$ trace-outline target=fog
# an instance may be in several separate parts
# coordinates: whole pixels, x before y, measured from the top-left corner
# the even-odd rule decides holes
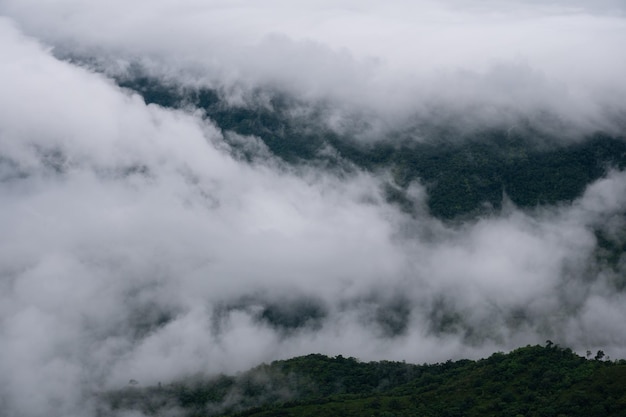
[[[488,2],[403,2],[383,7],[375,2],[268,2],[262,7],[252,2],[161,1],[108,2],[0,0],[0,40],[0,332],[0,407],[10,416],[95,416],[97,392],[126,386],[132,378],[147,386],[196,373],[236,372],[264,362],[314,352],[373,360],[404,360],[418,363],[482,357],[497,351],[550,340],[578,351],[602,349],[613,358],[626,358],[624,257],[611,266],[598,257],[596,229],[610,236],[623,236],[626,201],[626,173],[614,171],[592,184],[573,203],[522,210],[509,203],[498,213],[450,225],[427,214],[425,186],[416,181],[410,186],[417,204],[414,217],[387,203],[381,190],[385,177],[354,168],[341,175],[312,167],[287,165],[258,144],[259,157],[251,163],[236,158],[218,128],[194,109],[174,110],[146,104],[140,96],[118,87],[109,75],[123,72],[131,62],[139,62],[159,77],[184,84],[220,87],[234,103],[255,87],[278,88],[306,101],[326,101],[340,119],[356,113],[375,124],[411,123],[414,117],[464,118],[473,126],[506,123],[548,112],[572,133],[601,130],[624,135],[626,20],[621,2],[603,1],[592,7],[576,2],[511,2],[510,7]],[[100,59],[100,72],[60,59],[72,55]]]
[[[259,4],[248,2],[146,0],[101,2],[20,0],[3,0],[0,11],[13,18],[23,30],[54,47],[57,53],[83,53],[120,64],[140,59],[158,73],[196,83],[230,87],[232,91],[263,85],[289,90],[304,98],[333,100],[339,113],[360,111],[391,125],[428,113],[429,119],[443,112],[456,119],[466,118],[482,125],[516,115],[529,117],[548,111],[565,126],[576,126],[571,130],[620,129],[624,127],[625,60],[621,41],[626,33],[623,1],[594,2],[593,6],[581,1],[536,2],[418,1],[401,1],[383,5],[376,2],[286,2],[279,0]]]

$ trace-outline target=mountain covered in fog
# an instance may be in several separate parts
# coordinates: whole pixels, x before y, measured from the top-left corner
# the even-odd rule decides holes
[[[558,393],[598,382],[621,405],[606,375],[619,374],[626,351],[626,98],[625,11],[622,1],[459,0],[378,2],[345,0],[333,2],[150,0],[77,1],[0,0],[0,409],[14,417],[150,415],[142,394],[160,392],[170,412],[196,398],[177,391],[179,381],[223,384],[210,393],[200,392],[200,411],[211,408],[212,395],[224,404],[252,367],[347,365],[346,375],[380,369],[379,383],[356,392],[328,391],[329,407],[345,399],[348,415],[370,405],[384,414],[394,408],[420,407],[411,394],[393,389],[424,389],[409,373],[428,370],[402,363],[431,363],[438,373],[462,367],[472,379],[463,399],[486,395],[483,407],[508,407],[507,403],[588,407],[569,397],[511,394],[496,398],[477,386],[485,361],[506,361],[515,381],[533,377],[514,363],[516,355],[558,359],[573,375],[550,369]],[[261,403],[285,413],[330,412],[307,391],[321,384],[297,385],[298,401],[284,387],[285,375],[278,375],[277,389],[264,402],[252,391],[249,404]],[[444,378],[423,406],[449,400],[438,393],[463,380]],[[607,351],[617,363],[582,359],[586,352]],[[522,348],[548,340],[573,349]],[[379,402],[370,396],[398,375]],[[118,401],[118,408],[103,409],[103,401]],[[577,370],[598,372],[587,380]],[[602,410],[612,413],[607,396]]]
[[[529,208],[571,202],[582,195],[587,186],[614,170],[621,171],[626,167],[626,138],[598,130],[572,140],[567,131],[545,132],[531,120],[523,119],[510,126],[486,126],[464,131],[455,128],[453,120],[449,125],[416,118],[411,127],[400,126],[381,131],[367,141],[359,140],[358,128],[339,132],[324,123],[324,103],[302,103],[282,92],[254,91],[245,105],[231,105],[215,89],[186,87],[166,83],[150,77],[136,69],[118,80],[119,85],[141,95],[145,102],[171,108],[195,108],[220,129],[235,155],[251,160],[266,156],[259,152],[258,142],[273,155],[291,164],[311,164],[322,169],[350,171],[351,167],[389,175],[388,181],[383,185],[386,198],[412,214],[425,200],[429,212],[436,217],[447,220],[462,216],[501,210],[504,199],[509,199],[516,207]],[[427,195],[416,199],[406,193],[412,181],[424,184]],[[307,109],[295,115],[293,110],[303,107]],[[366,123],[357,121],[352,122],[358,126]]]

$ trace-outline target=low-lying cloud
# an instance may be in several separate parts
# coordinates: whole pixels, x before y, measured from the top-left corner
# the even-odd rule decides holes
[[[277,0],[262,5],[246,1],[234,3],[185,1],[85,2],[70,0],[51,3],[35,0],[3,1],[0,12],[12,17],[25,31],[52,45],[58,53],[86,54],[109,60],[109,66],[140,59],[162,76],[185,77],[187,82],[227,87],[234,93],[261,85],[283,89],[313,100],[333,100],[340,114],[362,112],[386,125],[408,123],[421,115],[429,119],[446,116],[446,124],[458,119],[513,124],[507,118],[534,117],[546,112],[563,121],[558,127],[575,126],[579,130],[623,130],[625,85],[622,76],[626,69],[621,39],[626,35],[623,4],[614,0],[590,5],[579,2],[553,2],[548,5],[527,1],[500,2],[444,1],[395,2],[383,5],[373,2],[324,3],[304,1],[294,4]]]
[[[380,188],[384,178],[355,168],[338,175],[309,167],[291,166],[266,154],[249,164],[233,157],[221,131],[198,112],[148,105],[137,95],[118,87],[111,79],[54,57],[73,52],[106,56],[106,63],[152,62],[159,76],[229,88],[275,85],[303,98],[329,100],[339,108],[363,112],[390,123],[440,104],[448,114],[465,114],[475,125],[499,120],[514,111],[539,114],[546,107],[577,127],[622,129],[625,57],[618,51],[626,26],[619,3],[606,2],[601,10],[517,3],[512,10],[494,9],[493,14],[471,2],[400,4],[384,11],[372,3],[294,6],[273,2],[267,9],[247,3],[165,2],[106,3],[14,1],[0,1],[0,46],[4,54],[0,67],[0,322],[0,405],[10,416],[95,415],[94,394],[126,385],[131,378],[147,385],[195,373],[234,372],[270,360],[314,352],[419,362],[478,356],[548,339],[581,350],[602,348],[613,357],[625,357],[623,255],[609,261],[598,246],[599,235],[623,242],[626,177],[616,170],[589,186],[584,195],[570,204],[522,211],[510,204],[499,213],[458,224],[442,223],[420,208],[413,217],[386,202]],[[427,197],[422,184],[411,184],[420,205]]]

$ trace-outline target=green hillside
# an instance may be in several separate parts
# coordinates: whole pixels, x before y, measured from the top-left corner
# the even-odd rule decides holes
[[[255,92],[245,106],[235,106],[222,99],[219,91],[206,88],[191,89],[169,84],[147,76],[138,69],[128,76],[117,79],[119,85],[140,94],[146,102],[172,108],[198,108],[225,133],[225,138],[242,158],[252,159],[256,156],[239,140],[232,142],[230,133],[259,138],[274,155],[289,163],[321,164],[325,168],[349,169],[352,165],[371,171],[383,171],[392,173],[392,180],[384,189],[387,199],[410,213],[415,205],[406,191],[412,181],[418,181],[427,188],[429,211],[436,217],[446,220],[499,210],[505,194],[515,204],[521,207],[531,207],[568,202],[580,196],[587,185],[603,176],[610,168],[623,169],[626,165],[626,140],[599,132],[579,139],[558,137],[535,128],[530,120],[511,126],[464,131],[421,122],[412,127],[387,132],[365,141],[354,139],[363,128],[355,127],[352,133],[339,133],[327,127],[323,120],[327,110],[323,104],[302,103],[282,93]]]
[[[336,416],[531,416],[544,417],[577,416],[592,417],[626,415],[626,361],[613,362],[604,360],[601,350],[594,357],[584,358],[548,342],[547,346],[527,346],[508,353],[496,353],[488,358],[476,361],[466,360],[429,365],[414,365],[388,361],[363,363],[351,358],[310,355],[260,366],[236,376],[221,376],[211,379],[197,377],[155,387],[139,388],[138,384],[120,391],[108,393],[105,398],[114,410],[139,410],[150,415],[164,415],[168,409],[187,416]]]

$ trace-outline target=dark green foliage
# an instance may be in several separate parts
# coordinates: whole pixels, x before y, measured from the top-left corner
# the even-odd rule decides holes
[[[572,201],[581,195],[587,185],[605,174],[609,166],[623,169],[626,164],[626,141],[600,133],[574,143],[539,133],[526,123],[514,128],[488,129],[463,133],[442,127],[419,126],[417,131],[391,132],[373,142],[361,143],[348,134],[337,134],[322,123],[324,107],[298,102],[284,94],[258,91],[252,94],[247,106],[232,106],[220,97],[219,92],[208,88],[192,89],[169,85],[135,71],[127,78],[117,80],[119,84],[140,93],[146,102],[171,107],[193,106],[201,109],[221,130],[259,137],[273,154],[288,162],[338,164],[321,149],[335,148],[340,158],[366,170],[392,170],[395,183],[383,188],[387,199],[405,211],[412,212],[414,204],[404,191],[411,182],[417,180],[426,186],[428,193],[428,207],[434,216],[445,219],[500,210],[505,193],[517,206],[526,207]],[[307,108],[303,115],[295,116],[292,108]],[[421,135],[422,142],[406,138]]]
[[[275,155],[290,162],[313,159],[324,142],[320,131],[311,125],[311,118],[315,119],[315,115],[307,114],[306,118],[294,117],[290,115],[293,106],[299,104],[283,95],[274,93],[267,103],[261,92],[249,99],[254,103],[250,106],[232,106],[221,99],[217,91],[206,88],[198,89],[190,89],[165,84],[140,73],[117,80],[120,86],[133,90],[140,94],[148,104],[157,104],[164,107],[176,108],[190,106],[202,109],[209,118],[222,130],[235,132],[241,135],[249,135],[259,137]]]
[[[363,363],[353,358],[310,355],[260,366],[236,377],[222,376],[214,380],[176,383],[164,387],[140,389],[135,387],[109,394],[108,398],[114,408],[139,409],[156,416],[160,409],[178,406],[182,415],[278,416],[359,416],[366,415],[389,416],[477,416],[504,415],[519,416],[626,416],[626,363],[602,361],[598,354],[596,360],[588,360],[550,343],[545,347],[531,346],[518,349],[508,354],[496,353],[488,358],[476,361],[465,360],[422,366],[387,361]]]
[[[253,296],[245,297],[229,302],[217,305],[213,311],[215,331],[219,331],[222,318],[227,316],[231,311],[240,310],[252,314],[257,321],[284,333],[297,331],[303,328],[315,328],[320,326],[327,313],[325,304],[320,300],[310,297],[296,296],[292,298],[283,298],[274,300],[270,297]]]
[[[626,365],[600,361],[589,361],[574,354],[569,350],[553,345],[545,348],[537,346],[522,348],[507,354],[498,353],[479,361],[462,361],[417,367],[412,371],[415,377],[409,382],[372,395],[333,396],[321,405],[311,401],[295,405],[277,405],[272,409],[282,411],[282,415],[299,416],[333,415],[333,411],[341,410],[341,415],[350,416],[371,415],[388,416],[484,416],[488,415],[535,416],[620,416],[626,414]],[[249,416],[272,415],[252,412]]]
[[[391,387],[406,383],[411,380],[416,366],[396,362],[360,363],[354,358],[345,358],[341,356],[331,358],[321,355],[310,355],[283,361],[276,361],[269,365],[262,365],[237,376],[222,376],[212,379],[202,379],[197,377],[157,387],[139,388],[134,384],[123,390],[107,393],[105,397],[112,409],[137,409],[152,415],[159,409],[183,408],[185,415],[205,415],[227,410],[241,410],[261,404],[287,404],[295,400],[301,401],[308,400],[318,403],[326,401],[326,397],[333,395],[359,395],[387,390]]]
[[[461,215],[501,208],[504,193],[518,206],[526,207],[570,201],[580,196],[588,184],[602,177],[610,166],[623,169],[626,162],[626,141],[599,134],[566,147],[554,144],[549,147],[540,147],[535,144],[536,139],[524,136],[512,138],[504,131],[495,131],[464,138],[456,142],[428,143],[407,143],[398,147],[387,145],[388,149],[382,150],[383,143],[369,152],[380,152],[385,158],[373,158],[382,162],[369,162],[365,151],[353,159],[368,167],[386,164],[394,166],[395,180],[399,187],[404,187],[414,180],[420,180],[428,190],[430,211],[437,217],[448,219]],[[337,148],[342,148],[342,144],[336,143]]]
[[[300,300],[293,301],[283,301],[280,303],[266,304],[259,315],[258,319],[276,328],[280,328],[284,330],[294,330],[306,326],[316,326],[326,316],[326,312],[323,306],[315,300],[306,299]]]
[[[140,69],[135,69],[129,78],[124,80],[117,80],[120,86],[132,89],[141,95],[147,104],[156,104],[165,107],[176,108],[182,104],[181,99],[184,93],[176,85],[169,85],[149,76],[142,74]]]

